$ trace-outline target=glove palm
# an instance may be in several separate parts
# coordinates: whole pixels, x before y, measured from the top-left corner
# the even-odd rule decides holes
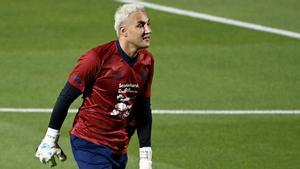
[[[60,131],[49,128],[46,134],[46,135],[41,143],[38,147],[35,155],[38,159],[39,157],[40,162],[44,164],[49,163],[50,163],[50,167],[56,166],[57,164],[55,160],[55,156],[57,156],[60,161],[64,161],[66,160],[66,156],[60,147],[57,143],[59,136],[59,132]]]

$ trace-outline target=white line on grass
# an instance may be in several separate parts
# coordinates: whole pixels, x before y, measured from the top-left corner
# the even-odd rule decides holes
[[[153,114],[300,114],[300,110],[152,110]],[[39,108],[0,108],[0,112],[4,112],[9,113],[9,112],[14,113],[51,113],[52,111],[52,109],[46,108],[47,109]],[[69,109],[69,113],[75,113],[79,110],[75,109]]]
[[[300,39],[300,33],[285,30],[256,24],[246,22],[222,17],[215,16],[203,13],[196,12],[188,10],[185,10],[177,8],[162,5],[146,2],[135,0],[116,0],[116,1],[124,3],[132,3],[141,4],[148,8],[175,14],[201,19],[224,24],[231,25],[244,28],[260,31],[276,34],[293,38]]]

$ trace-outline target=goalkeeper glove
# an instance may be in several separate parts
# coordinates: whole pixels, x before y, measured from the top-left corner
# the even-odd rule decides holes
[[[141,148],[140,149],[140,156],[139,169],[152,169],[152,151],[151,147],[143,147]]]
[[[39,157],[40,162],[44,164],[49,163],[50,163],[50,167],[53,167],[57,165],[55,160],[55,156],[57,156],[60,161],[65,161],[67,157],[66,156],[60,147],[57,143],[59,138],[59,130],[51,129],[53,128],[48,128],[47,132],[44,138],[41,143],[38,147],[35,155],[38,159]]]

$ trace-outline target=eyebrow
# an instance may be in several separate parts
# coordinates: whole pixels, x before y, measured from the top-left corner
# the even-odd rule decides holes
[[[149,18],[147,21],[143,21],[143,20],[138,21],[138,24],[144,24],[151,21],[150,20]]]

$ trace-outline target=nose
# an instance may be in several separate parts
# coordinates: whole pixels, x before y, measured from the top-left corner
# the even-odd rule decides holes
[[[151,29],[149,25],[145,24],[145,34],[150,34],[152,30]]]

